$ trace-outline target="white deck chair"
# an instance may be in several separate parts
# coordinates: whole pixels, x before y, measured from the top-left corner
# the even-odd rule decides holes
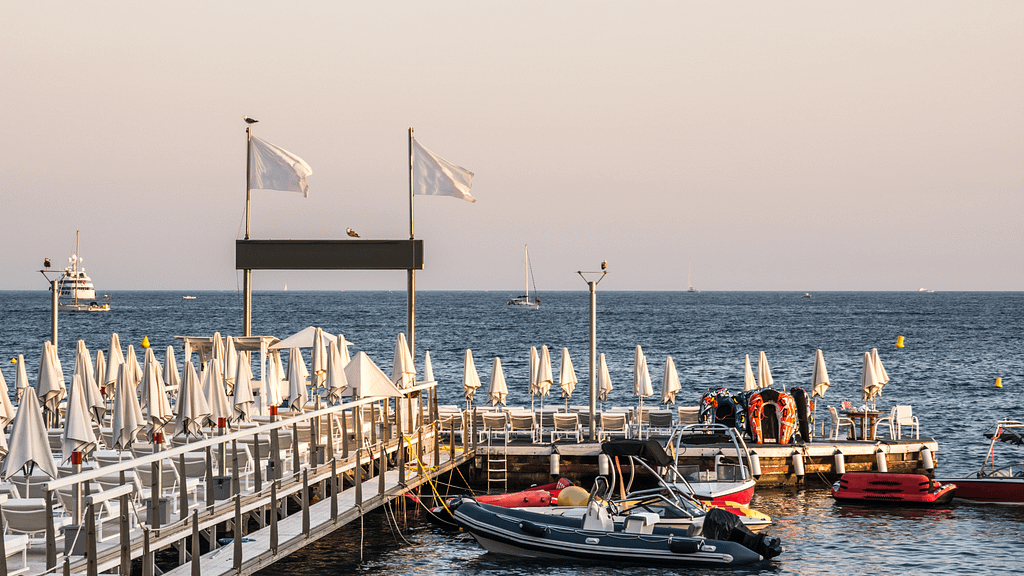
[[[568,413],[553,413],[553,425],[550,438],[552,443],[556,441],[556,437],[574,437],[578,444],[582,438],[582,429],[579,420],[579,414],[572,412]]]
[[[507,432],[508,428],[506,414],[502,412],[481,413],[482,424],[481,439],[489,442],[493,437],[501,437],[507,441],[508,437]]]
[[[626,438],[630,437],[629,423],[626,412],[602,412],[601,417],[600,438],[602,439],[617,435]]]
[[[47,514],[46,500],[42,498],[22,498],[20,499],[10,499],[2,505],[2,514],[8,532],[12,534],[22,534],[28,536],[28,547],[31,548],[33,544],[45,546],[46,542],[45,532],[50,521],[54,523],[58,541],[63,539],[59,529],[65,525],[71,523],[71,518],[61,515],[50,518]]]
[[[3,535],[6,555],[5,561],[7,565],[7,575],[12,576],[26,572],[29,570],[27,555],[29,544],[29,537],[26,535]],[[21,566],[11,566],[11,557],[20,556]]]
[[[643,430],[646,438],[665,436],[670,436],[674,430],[674,420],[672,412],[668,411],[650,411],[647,424]]]
[[[854,421],[850,418],[839,416],[838,412],[834,406],[828,406],[832,425],[829,438],[833,440],[839,440],[839,432],[841,428],[849,428],[849,438],[855,437],[856,434]]]
[[[528,411],[523,411],[519,412],[509,412],[509,426],[507,430],[507,437],[518,436],[524,433],[530,438],[531,442],[536,440],[538,433],[538,427],[533,413]]]

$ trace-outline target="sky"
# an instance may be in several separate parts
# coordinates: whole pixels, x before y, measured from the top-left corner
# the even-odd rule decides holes
[[[416,197],[416,237],[425,241],[425,269],[416,275],[419,290],[520,290],[524,282],[524,245],[528,245],[538,290],[586,290],[576,271],[610,264],[601,290],[685,290],[689,279],[701,290],[1023,290],[1024,281],[1024,3],[1015,1],[801,2],[456,2],[3,2],[0,7],[0,290],[46,289],[38,272],[45,256],[62,265],[81,229],[83,264],[100,291],[133,289],[236,290],[242,283],[234,265],[234,240],[242,237],[245,190],[245,114],[258,120],[253,133],[303,158],[312,168],[309,197],[287,192],[253,191],[252,238],[343,238],[348,226],[367,238],[408,238],[408,128],[431,151],[473,172],[475,204],[452,198]],[[254,289],[405,289],[405,272],[256,271]]]

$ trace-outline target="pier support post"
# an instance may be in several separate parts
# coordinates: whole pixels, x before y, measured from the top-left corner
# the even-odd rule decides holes
[[[56,551],[55,528],[53,511],[54,507],[53,496],[53,491],[48,490],[45,497],[46,509],[46,565],[49,572],[53,570],[57,567]]]
[[[336,460],[332,459],[331,462],[331,491],[330,510],[332,523],[337,525],[338,519],[338,488],[337,465]]]
[[[302,470],[302,483],[302,532],[305,537],[308,538],[310,534],[310,502],[309,493],[308,470]]]
[[[385,486],[387,466],[387,460],[386,445],[382,443],[380,446],[378,473],[378,496],[383,498],[385,490]]]
[[[213,468],[212,447],[208,445],[205,449],[206,455],[206,486],[205,490],[206,498],[206,504],[208,508],[212,507],[214,502],[213,485]]]
[[[96,525],[95,512],[94,505],[90,503],[86,509],[88,515],[85,520],[86,524],[87,550],[87,576],[98,576],[97,544]]]
[[[239,493],[235,495],[235,501],[234,526],[233,531],[234,535],[233,542],[233,566],[238,573],[241,574],[242,556],[242,539],[244,532],[242,525],[241,502],[241,495]]]
[[[150,529],[143,527],[143,546],[142,567],[142,576],[154,576],[154,559],[150,549]]]
[[[187,517],[188,511],[188,497],[187,488],[184,481],[179,481],[179,519],[183,525]],[[186,539],[184,538],[180,541],[179,558],[179,565],[183,565],[186,560]],[[185,478],[185,453],[179,455],[179,469],[181,472],[180,477]]]
[[[119,513],[120,535],[119,541],[120,555],[119,572],[120,576],[128,576],[131,572],[130,540],[129,521],[128,494],[124,494],[119,499]],[[122,475],[122,485],[124,481]]]
[[[293,477],[298,474],[300,467],[299,444],[297,424],[293,422],[292,427],[292,443],[293,465]]]
[[[354,470],[355,478],[355,503],[357,507],[361,507],[363,499],[362,494],[363,472],[361,462],[361,450],[357,446],[355,453],[355,466]]]
[[[343,459],[347,460],[350,454],[349,445],[348,422],[347,411],[343,410],[341,413],[342,445],[342,453]]]
[[[272,554],[276,556],[278,548],[278,541],[279,537],[278,528],[278,502],[277,495],[278,479],[271,480],[271,502],[270,527],[270,549]]]
[[[201,569],[200,562],[201,550],[198,510],[194,510],[192,517],[193,526],[192,527],[192,541],[191,564],[191,576],[201,576]]]

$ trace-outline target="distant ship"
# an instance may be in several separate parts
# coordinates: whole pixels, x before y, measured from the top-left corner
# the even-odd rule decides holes
[[[68,265],[57,280],[57,284],[59,292],[59,297],[70,298],[68,302],[59,302],[59,309],[73,311],[110,311],[109,296],[102,304],[96,300],[96,292],[91,279],[86,273],[81,264],[83,260],[79,253],[80,241],[80,231],[76,231],[76,242],[74,251],[68,259]],[[45,266],[50,267],[48,258]]]
[[[534,282],[534,297],[531,299],[529,290],[530,286],[530,280],[532,276],[532,270],[529,263],[528,246],[524,247],[525,255],[525,294],[514,298],[508,301],[507,305],[514,308],[522,309],[535,310],[539,309],[540,304],[540,300],[536,290],[535,281]]]
[[[699,292],[692,284],[691,274],[692,270],[692,262],[688,267],[688,284],[689,288],[688,288],[687,292],[691,293],[695,293]]]
[[[804,298],[812,298],[812,295],[809,293],[806,293],[800,297]]]

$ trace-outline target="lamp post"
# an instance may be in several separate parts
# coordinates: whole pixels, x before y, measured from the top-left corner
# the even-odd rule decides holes
[[[596,402],[597,398],[596,375],[596,364],[597,360],[596,345],[596,289],[597,285],[607,273],[607,261],[602,261],[600,271],[577,271],[588,285],[589,289],[589,309],[590,313],[589,336],[590,351],[589,382],[589,411],[590,415],[589,436],[589,441],[593,442],[597,440],[596,435]],[[590,280],[587,275],[592,275]]]

